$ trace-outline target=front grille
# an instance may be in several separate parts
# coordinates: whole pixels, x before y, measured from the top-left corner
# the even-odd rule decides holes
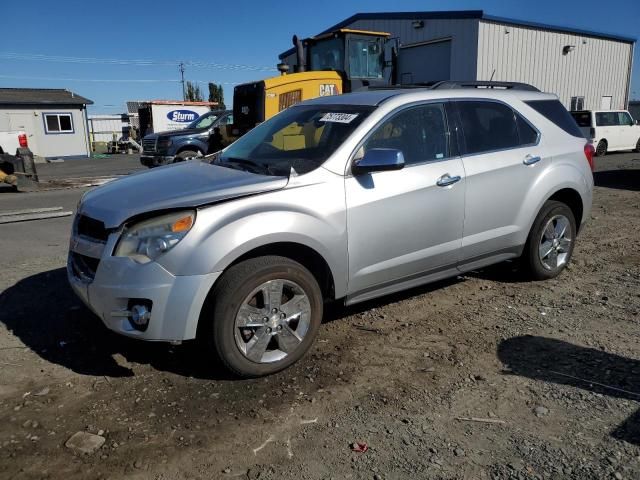
[[[97,240],[101,242],[106,242],[110,233],[108,229],[106,229],[104,223],[100,221],[84,215],[79,215],[76,226],[76,230],[79,235],[89,238]]]
[[[70,264],[74,275],[84,281],[93,281],[101,259],[94,258],[79,254],[75,252],[70,252]]]
[[[302,98],[302,90],[299,89],[281,94],[280,93],[279,100],[279,112],[291,106],[300,102]]]
[[[155,152],[156,148],[156,140],[154,139],[143,139],[142,142],[143,151],[146,152]]]

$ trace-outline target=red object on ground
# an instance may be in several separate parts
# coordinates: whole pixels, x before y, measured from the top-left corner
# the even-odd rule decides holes
[[[366,443],[362,442],[354,442],[351,446],[352,451],[360,453],[363,453],[367,451],[369,447]]]

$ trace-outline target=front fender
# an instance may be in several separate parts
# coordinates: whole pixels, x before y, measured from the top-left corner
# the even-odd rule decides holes
[[[172,153],[175,155],[184,150],[190,149],[195,150],[199,150],[206,153],[208,146],[205,142],[199,139],[193,138],[186,138],[181,140],[175,141],[172,146]]]
[[[223,271],[237,259],[256,248],[283,242],[297,243],[313,249],[325,259],[333,276],[336,296],[342,296],[346,292],[348,265],[345,206],[342,182],[336,182],[333,186],[321,184],[283,190],[237,199],[198,210],[196,222],[191,232],[168,254],[159,259],[163,266],[176,275],[196,275]],[[302,197],[306,201],[301,204]]]

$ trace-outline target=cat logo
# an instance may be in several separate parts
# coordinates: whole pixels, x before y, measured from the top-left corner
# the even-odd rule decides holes
[[[319,89],[319,96],[327,96],[336,95],[339,93],[336,85],[334,84],[320,84]]]

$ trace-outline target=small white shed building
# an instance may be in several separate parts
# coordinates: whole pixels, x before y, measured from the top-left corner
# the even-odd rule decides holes
[[[65,89],[0,88],[0,89],[0,130],[25,130],[29,147],[36,157],[47,159],[61,158],[66,159],[86,157],[90,155],[90,147],[87,124],[87,106],[94,102]]]

